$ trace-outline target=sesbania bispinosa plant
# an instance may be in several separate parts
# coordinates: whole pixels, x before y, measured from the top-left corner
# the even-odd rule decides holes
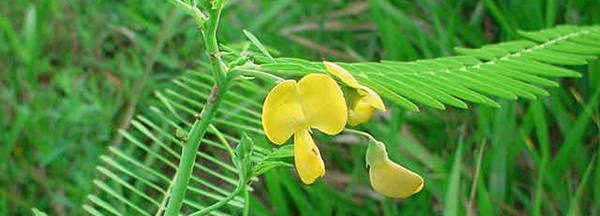
[[[192,75],[210,79],[210,94],[206,95],[206,89],[197,91],[186,84],[177,83],[186,90],[198,93],[205,101],[199,113],[161,97],[169,111],[174,106],[193,113],[193,120],[184,120],[181,127],[167,118],[166,122],[177,127],[177,144],[181,144],[181,154],[172,180],[163,188],[164,196],[157,208],[157,215],[174,216],[186,211],[184,204],[197,211],[190,215],[204,215],[236,200],[244,214],[248,213],[250,184],[271,168],[282,165],[291,166],[285,159],[293,157],[293,166],[301,183],[309,185],[326,175],[326,164],[317,143],[322,146],[332,144],[313,140],[319,132],[333,137],[343,132],[364,136],[365,158],[371,188],[376,192],[390,198],[407,198],[421,191],[425,185],[424,179],[418,174],[392,161],[388,156],[386,145],[365,131],[357,130],[356,126],[367,123],[377,111],[386,111],[385,99],[399,108],[419,112],[417,103],[441,110],[451,106],[462,109],[469,109],[466,101],[495,107],[501,105],[487,96],[509,99],[526,98],[531,100],[550,94],[539,86],[555,87],[559,85],[546,77],[580,77],[578,72],[554,65],[585,65],[599,54],[600,27],[561,26],[536,32],[521,32],[524,39],[485,46],[478,49],[456,48],[460,55],[407,62],[389,61],[348,63],[321,61],[311,61],[295,58],[273,58],[266,47],[251,32],[243,31],[249,41],[241,51],[228,47],[217,40],[217,31],[226,0],[170,0],[193,17],[203,37],[210,74]],[[208,129],[221,142],[220,146],[231,159],[232,166],[206,154],[202,156],[235,173],[238,181],[213,173],[216,177],[235,185],[234,191],[225,191],[193,176],[194,166],[203,167],[196,160],[201,142],[211,140],[205,137]],[[222,195],[208,194],[196,191],[200,197],[206,196],[217,201],[209,205],[198,205],[186,195],[191,179],[218,190]],[[234,87],[248,83],[256,84],[250,92],[264,100],[245,107],[228,97]],[[234,109],[245,109],[249,115],[231,114],[244,121],[223,118],[217,114],[222,104]],[[233,136],[226,137],[214,124],[225,123]],[[253,143],[258,139],[269,144],[266,150]],[[230,148],[227,138],[237,143],[236,149]],[[165,166],[176,167],[168,160],[162,160]],[[93,197],[92,201],[102,207],[107,206]],[[198,84],[196,78],[184,78],[189,82]],[[100,185],[112,196],[112,189]],[[176,94],[180,99],[191,101],[187,97]],[[257,48],[256,52],[250,51],[250,46]],[[140,208],[133,208],[138,212],[146,212]],[[242,193],[246,198],[239,203]],[[238,95],[247,92],[233,92]],[[126,199],[116,196],[121,201]]]
[[[244,77],[257,77],[278,83],[266,96],[262,109],[262,124],[266,135],[271,142],[278,145],[283,144],[293,136],[293,147],[294,165],[300,179],[304,184],[310,184],[326,174],[325,166],[319,150],[311,135],[315,129],[329,135],[335,135],[343,131],[347,124],[353,126],[367,122],[376,110],[386,110],[383,101],[377,93],[368,87],[359,83],[349,72],[335,63],[323,62],[323,66],[330,74],[306,71],[300,71],[307,74],[299,80],[285,79],[264,71],[256,70],[236,70],[236,66],[252,64],[245,58],[240,58],[236,64],[222,60],[223,51],[219,49],[217,38],[218,23],[226,0],[203,1],[199,3],[210,13],[206,15],[198,8],[180,0],[172,1],[191,14],[200,25],[212,71],[214,82],[214,86],[205,106],[185,138],[186,141],[177,172],[173,180],[174,184],[170,191],[168,204],[165,211],[165,215],[177,215],[182,205],[187,185],[191,176],[198,146],[211,122],[229,88]],[[348,129],[347,131],[367,136],[370,140],[366,157],[372,187],[376,191],[389,197],[398,198],[405,198],[423,189],[424,181],[420,176],[389,160],[384,145],[364,132]],[[251,176],[249,162],[238,159],[234,162],[240,173],[240,185],[230,197],[232,198],[244,189]],[[225,199],[197,213],[203,214],[217,208],[231,199]],[[245,32],[266,56],[270,56],[254,36]],[[237,157],[247,157],[249,150],[238,150]],[[237,149],[251,149],[242,142]],[[247,135],[244,139],[247,145],[252,144]]]

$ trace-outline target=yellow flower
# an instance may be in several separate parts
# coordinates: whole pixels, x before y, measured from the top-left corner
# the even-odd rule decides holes
[[[424,182],[421,176],[389,160],[385,146],[383,143],[377,141],[371,140],[368,147],[366,157],[367,166],[369,166],[369,175],[372,188],[377,192],[386,196],[394,198],[406,198],[422,190]]]
[[[262,125],[269,140],[277,144],[283,144],[294,134],[294,147],[295,167],[302,181],[306,184],[310,184],[325,174],[325,167],[319,151],[310,134],[310,129],[315,128],[329,135],[333,135],[342,131],[347,121],[347,109],[341,89],[331,77],[323,74],[308,74],[297,82],[293,80],[287,80],[280,83],[271,90],[264,101],[262,113]]]
[[[323,62],[328,72],[335,76],[347,86],[353,89],[349,97],[349,102],[348,123],[353,126],[366,122],[370,119],[376,109],[385,111],[385,106],[381,98],[376,92],[365,86],[359,84],[357,80],[346,70],[337,64],[330,62]]]

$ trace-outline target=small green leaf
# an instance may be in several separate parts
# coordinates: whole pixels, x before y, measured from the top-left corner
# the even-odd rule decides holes
[[[292,157],[294,156],[293,151],[293,145],[285,145],[281,147],[276,149],[268,154],[265,158],[265,160],[272,159],[287,158]]]
[[[34,216],[47,216],[47,215],[46,213],[41,211],[36,208],[32,208],[32,213],[33,211]]]
[[[274,168],[283,166],[284,167],[293,167],[293,165],[289,163],[283,161],[275,160],[264,160],[262,161],[256,165],[253,171],[253,175],[255,176],[259,176],[270,170]]]
[[[255,36],[250,32],[246,30],[243,30],[244,33],[249,40],[266,56],[269,57],[272,62],[275,62],[275,60],[270,54],[263,44],[259,41],[257,37]]]
[[[281,160],[285,158],[290,158],[294,156],[293,149],[293,145],[284,145],[284,146],[277,148],[269,153],[259,162],[257,164],[254,168],[253,173],[254,176],[259,176],[272,169],[278,167],[282,166],[289,167],[293,167],[293,165],[287,162]]]
[[[245,133],[242,136],[241,140],[235,149],[235,154],[234,163],[237,168],[239,172],[240,177],[243,181],[241,182],[246,182],[250,179],[252,170],[252,164],[251,157],[253,150],[254,143],[252,139]]]

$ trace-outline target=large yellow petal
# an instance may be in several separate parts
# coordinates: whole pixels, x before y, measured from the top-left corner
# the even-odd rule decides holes
[[[317,73],[307,75],[298,82],[298,89],[301,100],[304,113],[310,127],[316,128],[327,134],[333,135],[342,131],[347,121],[347,109],[342,90],[332,78],[324,74],[315,74]]]
[[[325,175],[325,168],[324,163],[321,157],[319,150],[315,144],[307,129],[303,129],[294,134],[294,153],[295,165],[297,172],[301,179],[303,183],[307,184],[311,184],[318,178]]]
[[[370,179],[373,189],[377,192],[389,197],[396,198],[406,198],[422,190],[424,183],[423,179],[417,174],[389,160],[386,160],[381,162],[370,165]]]
[[[325,66],[327,71],[338,78],[339,79],[345,84],[353,88],[358,88],[361,86],[360,85],[356,79],[346,70],[342,67],[334,63],[325,61],[323,62]]]
[[[282,144],[291,137],[291,135],[300,129],[306,127],[307,122],[302,109],[299,98],[296,81],[292,80],[287,80],[280,83],[271,90],[264,101],[262,113],[262,123],[264,131],[271,142],[278,144]]]

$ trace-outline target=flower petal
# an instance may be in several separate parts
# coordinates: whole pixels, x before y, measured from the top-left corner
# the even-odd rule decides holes
[[[319,177],[325,175],[325,168],[324,163],[321,157],[319,150],[315,144],[307,129],[303,129],[294,134],[294,152],[295,166],[298,173],[303,183],[307,184],[311,184]]]
[[[304,76],[298,83],[298,89],[301,100],[304,113],[310,127],[314,127],[327,134],[333,135],[342,131],[347,121],[347,109],[342,90],[332,78],[324,74],[318,74],[315,73]]]
[[[377,192],[389,197],[396,198],[406,198],[422,190],[424,182],[421,176],[389,160],[384,161],[376,164],[371,164],[370,169],[370,179],[373,189]]]
[[[360,93],[364,95],[364,97],[360,100],[363,102],[370,105],[375,108],[381,110],[385,111],[385,104],[384,104],[382,99],[381,98],[376,92],[369,88],[365,86],[361,86],[360,90],[364,91]]]
[[[355,126],[366,122],[369,121],[375,110],[375,108],[369,104],[359,101],[360,102],[356,103],[354,107],[348,111],[348,124],[352,126]]]
[[[271,90],[264,101],[262,113],[262,124],[266,135],[272,143],[282,144],[291,137],[292,134],[302,128],[306,127],[306,121],[299,98],[296,81],[292,80],[287,80],[280,83]]]
[[[361,88],[356,90],[355,96],[350,99],[352,102],[349,109],[348,116],[348,125],[355,126],[369,121],[376,109],[385,110],[385,106],[382,100],[376,92],[365,86],[361,86]]]
[[[345,84],[353,88],[358,88],[361,86],[360,85],[356,79],[346,70],[342,67],[334,63],[325,61],[323,62],[325,66],[327,71],[338,78],[339,79]]]

